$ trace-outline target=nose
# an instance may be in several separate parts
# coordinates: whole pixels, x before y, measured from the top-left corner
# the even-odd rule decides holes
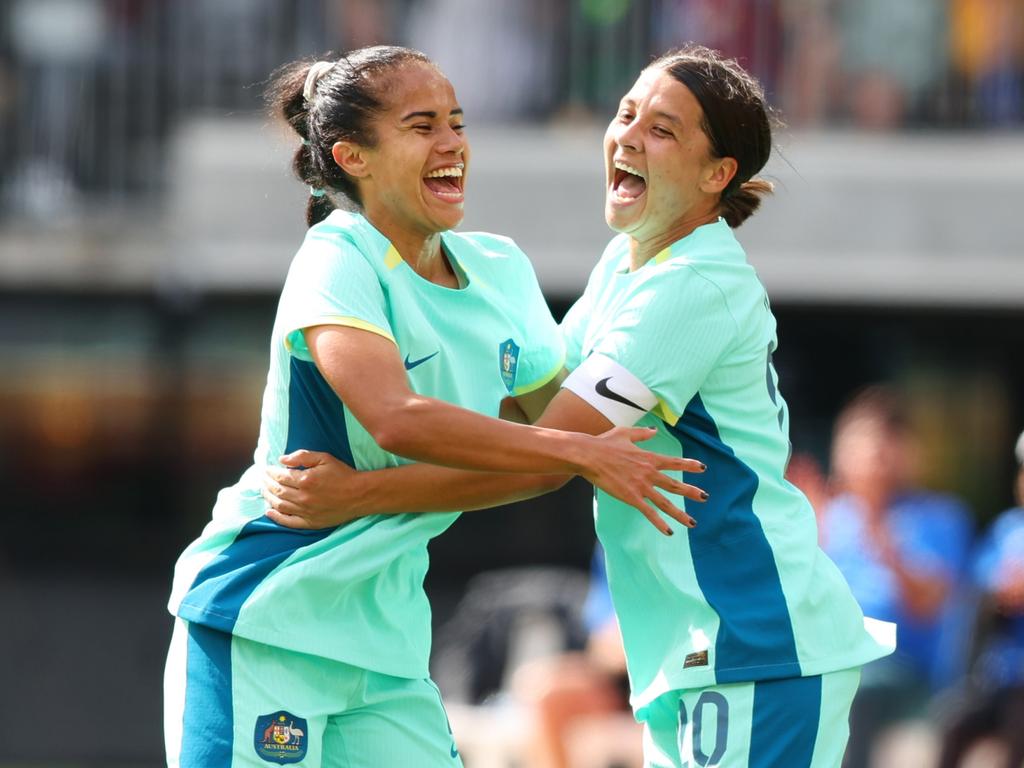
[[[614,137],[617,144],[623,148],[635,152],[641,151],[642,147],[640,139],[640,132],[638,128],[638,121],[635,120],[627,124],[620,126]]]
[[[465,152],[466,146],[465,136],[462,135],[449,125],[444,131],[438,143],[438,151],[444,154],[454,154],[459,157]]]

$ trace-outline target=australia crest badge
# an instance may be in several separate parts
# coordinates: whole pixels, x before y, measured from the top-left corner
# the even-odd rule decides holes
[[[499,362],[501,378],[507,390],[510,394],[514,391],[517,369],[520,351],[520,347],[510,338],[503,342],[499,346]]]
[[[283,710],[258,717],[255,725],[254,742],[257,755],[265,761],[278,764],[295,763],[301,761],[307,754],[307,721]]]

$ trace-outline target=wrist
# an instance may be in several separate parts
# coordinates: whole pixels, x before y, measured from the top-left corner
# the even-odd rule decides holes
[[[559,446],[558,456],[565,462],[565,472],[585,477],[589,471],[591,457],[595,440],[593,436],[584,433],[574,432],[562,432],[564,445]]]
[[[376,498],[375,494],[376,484],[374,480],[379,471],[354,471],[346,479],[347,488],[345,496],[348,501],[346,505],[346,518],[353,519],[380,512],[374,505]]]

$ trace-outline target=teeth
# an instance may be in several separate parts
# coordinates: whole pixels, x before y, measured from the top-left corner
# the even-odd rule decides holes
[[[637,169],[621,161],[616,160],[614,163],[615,168],[622,170],[646,180],[644,174]]]
[[[425,178],[452,177],[462,177],[464,164],[460,164],[435,170],[426,174]]]

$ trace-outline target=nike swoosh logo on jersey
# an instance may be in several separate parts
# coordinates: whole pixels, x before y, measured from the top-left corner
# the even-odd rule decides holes
[[[624,404],[634,408],[642,412],[646,412],[646,409],[621,395],[613,391],[609,388],[607,383],[610,381],[611,377],[607,377],[597,382],[595,389],[598,394],[604,397]]]
[[[439,350],[427,356],[414,361],[410,361],[408,353],[404,361],[405,369],[408,371],[426,362],[438,354],[439,354]]]
[[[452,743],[450,752],[452,759],[458,758],[459,752],[455,744],[456,743]]]

